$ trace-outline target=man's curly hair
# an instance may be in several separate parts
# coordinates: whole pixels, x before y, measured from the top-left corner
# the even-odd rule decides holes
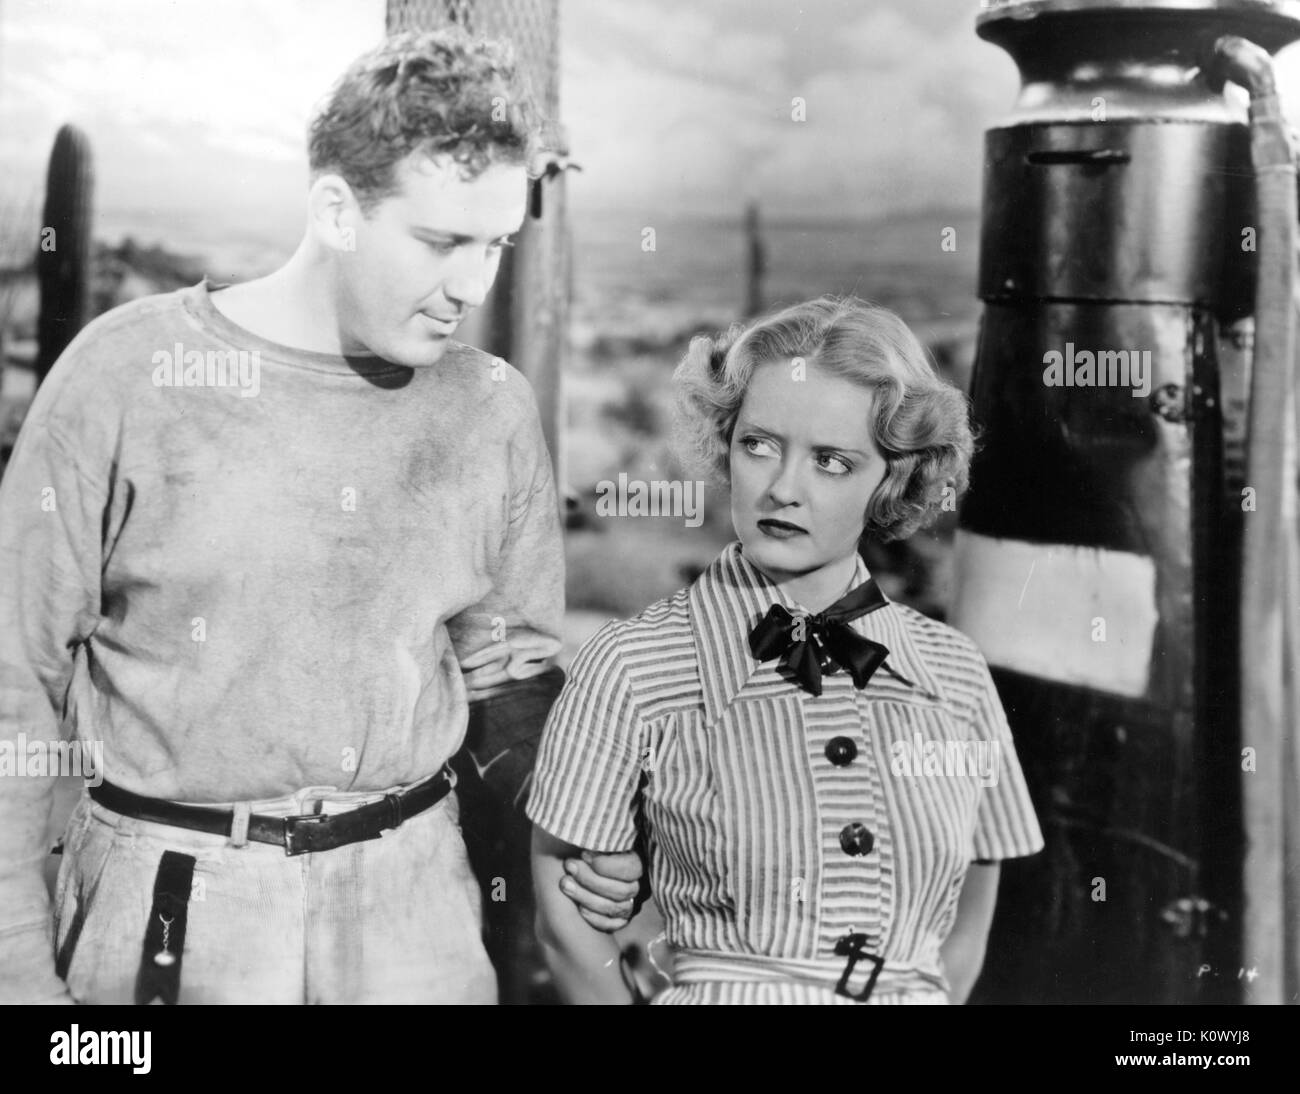
[[[966,489],[974,444],[966,396],[938,377],[920,342],[899,317],[887,309],[855,299],[824,296],[732,328],[718,337],[696,336],[674,374],[677,402],[676,441],[682,459],[724,483],[729,483],[729,455],[733,430],[755,366],[776,361],[788,368],[796,357],[873,391],[871,434],[888,468],[870,500],[864,518],[864,536],[883,542],[906,538],[936,516],[950,486],[953,500]]]
[[[394,167],[413,152],[451,157],[468,180],[495,163],[530,165],[539,145],[541,124],[509,43],[491,40],[474,40],[457,27],[433,32],[406,32],[390,36],[379,46],[358,58],[336,82],[310,124],[308,139],[312,178],[332,171],[348,181],[365,212],[399,189]]]

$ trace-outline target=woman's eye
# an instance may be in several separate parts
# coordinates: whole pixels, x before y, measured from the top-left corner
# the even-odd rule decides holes
[[[489,245],[489,249],[496,251],[500,251],[505,248],[511,248],[515,246],[514,240],[510,238],[504,238],[492,241]]]
[[[742,439],[742,445],[751,455],[762,456],[775,455],[775,449],[771,442],[763,438],[750,436]]]
[[[458,244],[446,241],[429,241],[429,247],[436,253],[440,255],[451,255],[456,249]]]
[[[832,474],[837,475],[845,474],[852,470],[851,465],[841,457],[828,453],[820,453],[816,457],[818,467]]]

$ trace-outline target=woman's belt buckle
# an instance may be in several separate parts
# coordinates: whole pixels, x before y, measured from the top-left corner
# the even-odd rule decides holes
[[[862,952],[868,937],[865,933],[852,932],[837,940],[834,953],[838,956],[848,956],[848,961],[835,989],[836,993],[858,1002],[865,1002],[870,996],[885,962],[884,958]],[[866,959],[874,965],[863,990],[856,995],[848,990],[849,980],[857,963],[862,959]]]

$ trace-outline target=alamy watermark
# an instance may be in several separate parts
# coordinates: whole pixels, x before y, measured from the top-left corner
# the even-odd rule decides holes
[[[1073,342],[1066,342],[1065,351],[1050,350],[1044,353],[1043,383],[1048,387],[1130,387],[1132,397],[1145,397],[1150,394],[1152,377],[1152,354],[1150,350],[1076,350]]]
[[[134,1074],[148,1074],[151,1070],[151,1030],[134,1030],[122,1031],[82,1029],[78,1024],[72,1024],[69,1030],[51,1033],[49,1060],[52,1065],[103,1065],[130,1066]]]
[[[891,742],[890,771],[897,777],[941,777],[978,779],[982,787],[991,787],[998,784],[1002,764],[1001,743],[997,741],[979,740],[925,740],[919,733],[913,733],[911,740],[904,739]]]
[[[28,777],[71,776],[84,778],[89,786],[99,786],[103,781],[103,742],[98,740],[87,741],[79,740],[28,740],[25,733],[20,732],[14,739],[0,740],[0,777]]]
[[[604,517],[615,516],[667,516],[684,517],[685,527],[698,528],[703,522],[702,501],[704,483],[700,481],[653,481],[631,480],[626,473],[619,473],[617,483],[605,479],[597,483],[596,515]]]
[[[151,363],[155,366],[152,376],[154,387],[197,387],[238,388],[241,397],[255,397],[260,392],[260,352],[245,350],[186,349],[178,341],[172,350],[159,349],[152,354]]]

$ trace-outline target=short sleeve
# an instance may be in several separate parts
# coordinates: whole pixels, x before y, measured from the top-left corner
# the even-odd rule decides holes
[[[629,678],[621,657],[618,624],[607,624],[582,647],[570,667],[567,681],[547,720],[527,811],[533,822],[550,834],[577,847],[598,852],[620,852],[632,849],[636,840],[643,732]]]
[[[992,785],[983,788],[974,829],[972,858],[977,861],[996,861],[1035,854],[1045,846],[1043,838],[1002,704],[986,662],[976,649],[980,681],[976,702],[975,727],[978,739],[995,744],[997,757],[996,778]]]

